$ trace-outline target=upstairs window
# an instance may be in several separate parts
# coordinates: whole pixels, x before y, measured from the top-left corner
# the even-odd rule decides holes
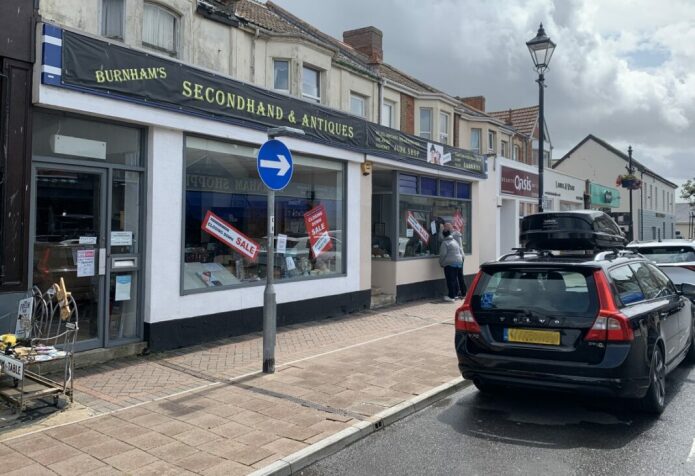
[[[521,150],[519,145],[514,145],[513,148],[513,154],[512,159],[515,161],[520,161],[521,159]]]
[[[278,91],[289,93],[289,60],[277,60],[277,59],[273,61],[274,65],[274,79],[273,88]]]
[[[361,117],[366,117],[367,113],[366,112],[366,98],[363,96],[354,93],[350,93],[350,109],[351,113]]]
[[[420,137],[427,139],[432,139],[432,108],[420,108]]]
[[[440,116],[439,130],[440,129],[439,141],[443,143],[448,144],[449,134],[449,114],[442,112],[441,111]]]
[[[482,130],[478,128],[471,128],[471,140],[470,147],[473,152],[481,153],[481,148],[482,150],[481,144]]]
[[[178,55],[178,18],[174,13],[163,7],[152,3],[144,3],[142,42],[144,46],[154,49],[162,51],[169,55],[174,57]]]
[[[107,38],[119,40],[123,40],[124,36],[123,32],[124,28],[124,0],[102,0],[102,35]]]
[[[384,101],[382,108],[381,125],[393,128],[394,126],[394,116],[395,104],[390,101]]]
[[[488,134],[488,152],[496,152],[497,148],[496,139],[496,132],[489,129]]]
[[[306,66],[303,67],[302,82],[302,96],[305,98],[313,101],[319,103],[321,102],[320,71]]]
[[[501,141],[501,156],[507,158],[509,157],[509,145],[508,141],[503,141],[505,140]]]

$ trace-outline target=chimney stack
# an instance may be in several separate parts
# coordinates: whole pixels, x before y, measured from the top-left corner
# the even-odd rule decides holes
[[[372,26],[362,28],[343,32],[343,42],[369,57],[369,64],[381,64],[383,61],[383,56],[382,41],[383,35],[382,31]]]
[[[485,112],[485,96],[475,96],[473,97],[465,97],[461,99],[463,103],[480,111]]]

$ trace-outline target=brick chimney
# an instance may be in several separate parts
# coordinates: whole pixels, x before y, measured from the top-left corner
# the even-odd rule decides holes
[[[362,28],[343,32],[343,42],[369,57],[369,63],[374,64],[381,64],[383,61],[383,56],[382,41],[383,35],[382,31],[372,26]]]
[[[463,103],[480,111],[485,112],[485,96],[475,96],[473,97],[465,97],[461,99]]]

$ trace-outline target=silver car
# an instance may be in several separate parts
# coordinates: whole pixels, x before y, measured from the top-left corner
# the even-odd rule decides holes
[[[636,241],[627,245],[628,249],[633,249],[652,261],[677,285],[684,283],[695,284],[695,241],[691,240],[674,239],[672,240],[650,241],[641,242]]]

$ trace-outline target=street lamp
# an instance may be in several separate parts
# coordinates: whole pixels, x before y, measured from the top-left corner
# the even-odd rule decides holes
[[[539,138],[539,152],[538,157],[539,179],[539,201],[538,206],[539,212],[543,212],[544,183],[543,179],[544,151],[544,73],[548,67],[556,45],[546,34],[541,23],[537,33],[536,37],[526,43],[539,76],[537,81],[539,85],[539,127],[540,131]]]

